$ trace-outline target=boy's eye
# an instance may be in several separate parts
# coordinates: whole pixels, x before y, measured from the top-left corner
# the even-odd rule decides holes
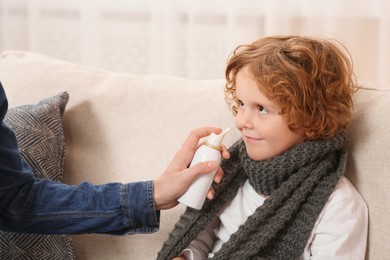
[[[239,107],[243,107],[244,105],[244,104],[241,100],[237,100],[237,102],[239,106]]]
[[[259,106],[259,112],[262,113],[268,113],[268,110],[263,107],[264,106]]]

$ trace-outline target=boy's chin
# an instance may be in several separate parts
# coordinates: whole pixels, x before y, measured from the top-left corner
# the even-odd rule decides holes
[[[250,159],[257,161],[259,161],[269,159],[269,157],[265,155],[258,152],[252,151],[248,151],[248,150],[247,148],[247,153]]]
[[[264,149],[259,150],[255,149],[251,149],[247,147],[246,146],[246,150],[249,158],[255,161],[259,161],[272,159],[274,157],[278,155],[270,155],[270,153],[265,152]]]

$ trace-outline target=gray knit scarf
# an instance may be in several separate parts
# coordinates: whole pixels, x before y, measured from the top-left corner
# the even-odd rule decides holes
[[[315,223],[321,211],[338,181],[345,171],[347,154],[343,148],[346,141],[343,133],[330,140],[323,140],[307,141],[292,148],[281,155],[268,160],[256,161],[250,159],[247,154],[244,142],[240,140],[230,148],[231,159],[222,161],[221,166],[224,171],[224,176],[221,184],[215,186],[214,200],[206,201],[201,211],[187,208],[169,236],[158,255],[157,260],[167,260],[179,255],[208,223],[221,212],[224,207],[234,198],[239,187],[248,179],[252,187],[259,193],[267,196],[264,204],[256,209],[255,213],[251,215],[247,219],[214,256],[214,259],[292,259],[299,259],[303,252]]]

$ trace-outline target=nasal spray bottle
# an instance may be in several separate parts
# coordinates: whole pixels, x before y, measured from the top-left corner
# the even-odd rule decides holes
[[[201,209],[213,181],[213,179],[217,171],[217,169],[212,172],[207,174],[203,174],[199,176],[183,195],[179,197],[178,201],[192,208],[197,209]],[[219,164],[221,161],[221,144],[225,134],[231,129],[228,128],[218,135],[212,133],[208,138],[206,142],[197,149],[190,165],[190,167],[200,162],[211,161],[215,161]]]

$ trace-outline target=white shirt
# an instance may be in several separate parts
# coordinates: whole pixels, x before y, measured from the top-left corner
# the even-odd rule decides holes
[[[367,242],[368,222],[368,209],[366,204],[356,189],[347,178],[342,177],[335,188],[319,216],[316,222],[301,259],[306,260],[334,260],[343,259],[364,260]],[[264,203],[265,197],[256,193],[247,180],[239,189],[237,194],[229,205],[222,211],[220,215],[211,222],[183,252],[183,255],[189,260],[195,260],[204,259],[211,256],[221,248],[222,244],[229,240],[231,234],[237,231],[239,226],[244,223],[248,216],[252,215],[256,209]]]

